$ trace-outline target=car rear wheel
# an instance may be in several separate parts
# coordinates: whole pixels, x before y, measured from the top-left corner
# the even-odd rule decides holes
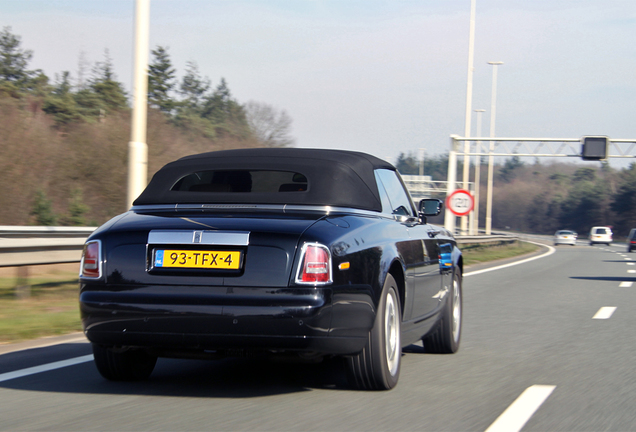
[[[444,354],[455,353],[459,348],[461,337],[462,315],[462,299],[461,274],[454,273],[450,291],[444,307],[443,314],[438,324],[433,331],[422,339],[425,352]]]
[[[106,379],[116,381],[130,381],[147,379],[154,369],[158,357],[148,354],[145,350],[125,349],[121,350],[102,346],[97,344],[92,344],[95,364],[100,374]]]
[[[359,354],[346,358],[348,381],[352,387],[362,390],[389,390],[397,385],[401,364],[401,308],[396,281],[389,273],[385,281],[373,328],[369,333],[367,345]]]

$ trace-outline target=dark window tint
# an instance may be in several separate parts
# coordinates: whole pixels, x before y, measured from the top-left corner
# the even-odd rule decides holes
[[[249,170],[209,170],[196,172],[183,177],[172,186],[171,190],[175,191],[198,192],[230,192],[234,193],[249,192],[259,193],[300,192],[307,191],[308,183],[306,176],[300,173],[283,171]]]
[[[602,234],[608,234],[607,230],[604,228],[597,228],[595,232],[597,232],[595,233],[599,235]]]

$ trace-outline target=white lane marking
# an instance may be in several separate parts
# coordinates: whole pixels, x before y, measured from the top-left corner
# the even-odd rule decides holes
[[[627,273],[636,273],[636,270],[627,270]]]
[[[632,262],[628,262],[630,263],[625,263],[630,266],[636,265]]]
[[[633,284],[633,282],[624,281],[619,284],[619,287],[623,287],[628,288],[632,286]]]
[[[601,307],[593,317],[593,319],[609,319],[615,311],[618,308],[614,307]]]
[[[489,427],[485,432],[517,432],[521,430],[526,423],[543,403],[550,395],[557,386],[548,385],[533,385],[525,390]]]
[[[0,382],[2,382],[35,374],[54,370],[87,362],[92,361],[94,356],[92,354],[60,361],[50,363],[38,366],[28,368],[6,373],[0,374]]]
[[[470,272],[464,274],[463,277],[470,276],[497,270],[529,262],[538,259],[546,257],[554,253],[556,250],[554,247],[526,240],[526,242],[536,244],[542,246],[546,246],[549,250],[545,253],[541,255],[529,258],[519,261],[486,269]]]
[[[86,337],[83,333],[76,333],[63,336],[58,336],[46,337],[39,339],[30,341],[8,344],[0,344],[0,355],[31,349],[40,348],[69,343],[89,343]]]

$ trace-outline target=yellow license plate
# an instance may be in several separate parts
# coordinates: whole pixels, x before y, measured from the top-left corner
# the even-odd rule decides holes
[[[194,250],[180,250],[160,249],[155,251],[154,267],[169,268],[180,268],[213,269],[239,270],[241,263],[241,251],[216,251]]]

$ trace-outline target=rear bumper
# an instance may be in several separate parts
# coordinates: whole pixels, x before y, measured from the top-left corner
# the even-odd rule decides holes
[[[375,318],[371,289],[367,286],[355,286],[320,288],[267,288],[156,286],[117,286],[83,283],[80,292],[80,308],[85,334],[90,341],[104,345],[145,347],[166,350],[200,351],[232,349],[261,350],[288,350],[314,352],[325,354],[351,354],[360,351],[365,345]]]
[[[557,245],[563,244],[566,245],[576,245],[576,239],[569,239],[557,238],[555,239],[554,240],[554,244]]]

